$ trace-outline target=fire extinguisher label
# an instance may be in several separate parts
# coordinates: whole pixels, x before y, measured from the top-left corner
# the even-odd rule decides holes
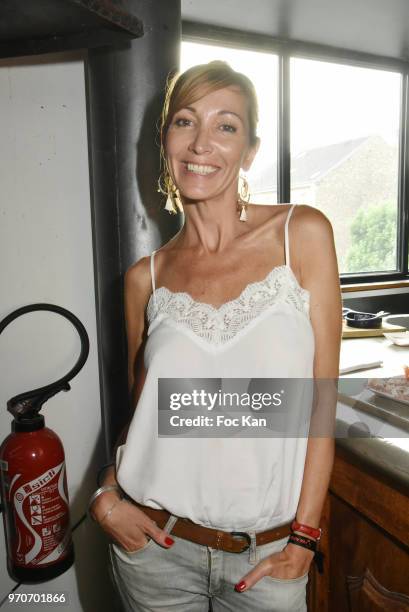
[[[38,566],[54,562],[66,556],[71,542],[71,536],[69,522],[68,501],[65,468],[65,463],[63,462],[51,468],[36,478],[22,484],[20,478],[15,478],[10,487],[10,498],[13,502],[16,515],[16,521],[17,535],[15,555],[16,562],[29,566]]]

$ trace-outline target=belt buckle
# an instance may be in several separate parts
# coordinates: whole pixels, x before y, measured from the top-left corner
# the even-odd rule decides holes
[[[239,554],[248,550],[251,544],[251,538],[249,534],[245,532],[235,531],[229,533],[234,539],[234,536],[238,536],[242,538],[246,539],[247,542],[245,547],[240,551],[238,551],[237,550],[237,554]],[[232,552],[236,552],[236,551],[232,551]]]

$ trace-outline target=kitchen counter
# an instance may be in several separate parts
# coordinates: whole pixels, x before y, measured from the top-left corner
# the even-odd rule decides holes
[[[368,362],[372,362],[379,359],[383,361],[382,367],[378,367],[367,370],[352,372],[345,374],[346,377],[356,378],[369,377],[386,377],[399,375],[403,375],[403,365],[409,365],[409,347],[397,346],[384,336],[376,336],[378,337],[354,338],[346,338],[342,339],[341,344],[340,367],[342,368],[359,361]]]
[[[387,479],[390,484],[394,486],[404,493],[409,496],[409,444],[406,447],[399,444],[399,439],[387,439],[380,437],[348,437],[347,432],[351,425],[337,418],[337,447],[341,449],[357,462],[366,466],[370,469],[373,474]],[[409,437],[402,439],[407,443],[409,443]]]
[[[382,360],[384,365],[372,369],[347,373],[339,377],[338,392],[336,440],[338,446],[379,473],[391,478],[396,485],[405,489],[409,493],[409,405],[380,396],[365,388],[368,378],[379,378],[403,375],[403,365],[409,365],[409,348],[395,345],[385,337],[375,337],[371,338],[353,338],[343,339],[341,345],[341,368],[360,361],[367,362]]]
[[[324,555],[324,573],[319,575],[314,567],[311,572],[308,592],[309,612],[383,612],[390,610],[409,612],[409,453],[381,439],[342,438],[337,441],[334,466],[321,520],[323,531],[320,547]]]
[[[310,612],[351,612],[397,610],[409,612],[409,584],[407,578],[409,574],[409,405],[379,396],[364,388],[368,379],[403,375],[403,364],[409,365],[409,347],[398,347],[384,337],[343,339],[341,347],[341,368],[358,361],[372,362],[378,359],[384,360],[382,367],[340,375],[337,410],[335,462],[321,520],[323,531],[320,547],[324,555],[324,573],[320,574],[312,567],[308,589],[308,608]]]
[[[395,345],[385,337],[376,337],[372,338],[351,338],[342,340],[340,364],[341,368],[359,362],[372,362],[378,360],[383,360],[383,366],[359,371],[351,372],[341,375],[339,379],[337,417],[349,423],[360,421],[364,424],[369,433],[386,439],[398,446],[409,451],[409,405],[376,394],[365,387],[369,378],[383,378],[403,375],[403,365],[409,365],[409,347],[403,347]]]

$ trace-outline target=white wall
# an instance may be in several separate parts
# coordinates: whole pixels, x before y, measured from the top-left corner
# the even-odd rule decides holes
[[[72,391],[56,395],[43,408],[47,423],[61,438],[65,446],[72,525],[84,514],[89,496],[95,488],[95,474],[102,461],[101,426],[91,225],[84,68],[84,60],[79,53],[51,55],[0,61],[0,296],[0,319],[18,307],[37,302],[51,302],[71,310],[85,324],[90,340],[90,355],[84,368],[72,382]],[[74,328],[64,319],[52,313],[30,313],[12,323],[0,336],[0,426],[2,439],[10,430],[11,416],[6,411],[6,401],[14,395],[55,380],[68,371],[77,358],[80,344]],[[112,592],[106,566],[104,539],[97,528],[87,519],[75,533],[76,564],[62,576],[39,587],[23,586],[17,592],[65,592],[69,595],[69,612],[114,610]],[[3,527],[0,527],[0,601],[15,584],[6,573]],[[0,611],[21,609],[6,602]]]

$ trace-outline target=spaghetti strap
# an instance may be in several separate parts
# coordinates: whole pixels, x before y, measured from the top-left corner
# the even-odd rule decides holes
[[[289,239],[288,226],[290,217],[294,208],[297,204],[293,204],[290,209],[285,223],[285,235],[284,239],[285,243],[285,263],[288,267],[292,267],[290,265],[290,258]]]
[[[152,289],[152,295],[155,308],[156,309],[157,308],[156,295],[155,281],[154,262],[154,256],[156,252],[156,250],[155,250],[151,253],[150,264],[151,279]]]

